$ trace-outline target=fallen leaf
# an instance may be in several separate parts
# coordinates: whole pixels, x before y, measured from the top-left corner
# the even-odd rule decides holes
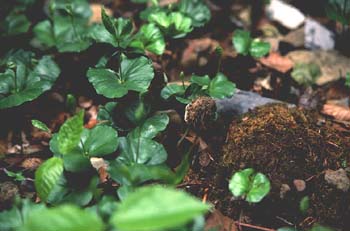
[[[205,66],[210,61],[211,55],[219,44],[218,42],[209,38],[200,38],[202,39],[197,39],[191,40],[188,42],[188,46],[184,51],[182,57],[181,62],[184,67],[189,67],[194,65]]]
[[[259,61],[264,65],[271,68],[283,73],[285,73],[292,69],[294,65],[292,61],[288,58],[284,56],[281,56],[279,53],[273,52],[267,57],[261,58]]]
[[[333,117],[338,120],[343,121],[350,121],[350,109],[341,106],[329,104],[326,104],[323,106],[322,113]]]
[[[89,22],[90,24],[94,23],[98,23],[102,22],[101,14],[101,10],[103,6],[102,4],[95,3],[91,3],[90,6],[92,13],[92,17],[91,17]],[[107,15],[112,16],[113,12],[110,9],[106,8],[105,9]]]
[[[223,215],[220,211],[216,210],[207,218],[205,229],[205,231],[208,231],[214,229],[218,231],[237,231],[237,228],[232,219],[228,217]]]

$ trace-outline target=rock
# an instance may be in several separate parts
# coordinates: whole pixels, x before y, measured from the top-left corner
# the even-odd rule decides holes
[[[285,198],[285,196],[291,189],[289,185],[287,184],[282,184],[280,190],[280,197],[281,199]]]
[[[340,190],[344,191],[345,192],[349,190],[350,186],[350,179],[349,179],[345,170],[341,168],[335,171],[333,170],[327,170],[325,174],[325,180],[330,184],[335,186]]]
[[[5,181],[7,182],[0,183],[0,204],[3,203],[11,201],[18,193],[19,191],[18,187],[13,183],[9,181]]]
[[[303,13],[299,10],[291,5],[287,4],[280,0],[271,0],[271,3],[267,6],[266,11],[267,15],[271,18],[270,19],[278,22],[284,26],[289,29],[295,29],[302,25],[305,21],[305,17]]]
[[[280,40],[289,43],[296,47],[304,47],[305,43],[305,31],[304,27],[299,28],[290,32],[284,37]]]
[[[325,27],[318,22],[310,18],[307,18],[305,22],[304,33],[305,31],[305,47],[314,50],[319,49],[326,50],[330,50],[334,48],[335,44],[334,38],[334,34]]]
[[[294,65],[302,63],[314,63],[318,65],[321,69],[321,75],[316,81],[316,85],[323,85],[332,81],[335,81],[341,78],[341,73],[344,77],[347,72],[350,72],[350,59],[344,56],[333,50],[329,51],[318,50],[316,51],[298,50],[300,51],[292,51],[286,55],[293,61]]]
[[[298,192],[301,192],[305,190],[306,186],[306,184],[304,180],[296,179],[293,181],[293,183],[296,188]]]

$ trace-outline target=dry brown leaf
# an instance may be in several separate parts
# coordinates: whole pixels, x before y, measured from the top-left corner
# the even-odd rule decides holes
[[[103,5],[97,3],[93,3],[89,5],[91,6],[90,7],[92,12],[92,17],[90,19],[90,24],[94,23],[98,23],[102,22],[101,13],[101,7],[102,9]],[[111,16],[113,13],[110,9],[106,8],[105,8],[107,15]]]
[[[350,121],[350,109],[341,106],[329,104],[325,104],[323,107],[322,113],[326,114],[327,115],[331,116],[338,120],[345,121]]]
[[[260,62],[264,65],[271,68],[283,73],[285,73],[292,69],[294,65],[292,61],[288,58],[284,56],[282,56],[278,53],[274,52],[269,55],[269,56],[265,58],[265,57],[260,59]]]
[[[207,218],[205,229],[207,231],[212,229],[214,228],[219,231],[237,231],[237,228],[234,222],[231,218],[228,217],[223,215],[220,211],[216,210]]]

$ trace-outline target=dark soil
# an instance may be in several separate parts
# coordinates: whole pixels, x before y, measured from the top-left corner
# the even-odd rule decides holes
[[[328,169],[336,170],[349,167],[350,139],[331,128],[329,124],[320,124],[317,120],[317,114],[294,108],[289,108],[284,105],[269,105],[255,110],[232,122],[228,131],[227,137],[221,153],[213,156],[213,161],[205,168],[192,169],[194,177],[204,182],[209,189],[208,198],[220,211],[234,219],[276,229],[284,226],[293,225],[305,229],[316,222],[345,230],[350,226],[350,193],[342,191],[327,183],[324,178],[324,172]],[[270,193],[261,203],[254,205],[241,200],[235,200],[228,190],[228,181],[234,172],[251,166],[257,171],[264,173],[270,179],[272,187]],[[310,206],[305,215],[299,211],[299,202],[305,195],[310,197]],[[293,183],[297,178],[306,182],[306,188],[302,191],[298,191]],[[288,192],[281,196],[281,187],[290,188]],[[203,192],[196,192],[202,196]]]

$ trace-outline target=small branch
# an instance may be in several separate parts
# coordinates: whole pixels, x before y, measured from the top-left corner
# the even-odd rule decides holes
[[[237,221],[233,223],[237,224],[235,225],[242,226],[255,229],[265,231],[275,231],[277,230],[273,229],[262,227],[249,224],[243,223]]]

